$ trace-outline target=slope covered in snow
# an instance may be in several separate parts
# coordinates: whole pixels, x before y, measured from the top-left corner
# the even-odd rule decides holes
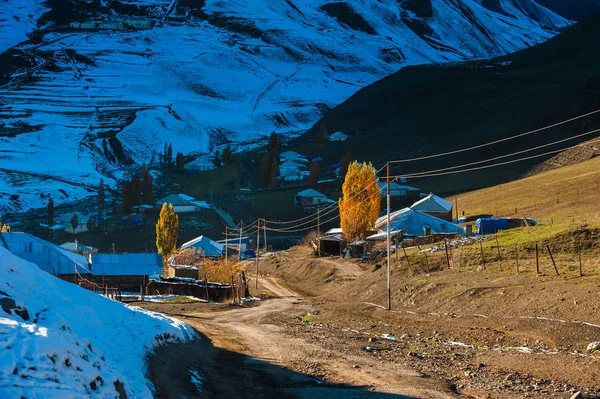
[[[25,261],[0,247],[0,398],[79,398],[83,397],[102,398],[119,398],[119,390],[123,388],[128,398],[147,398],[153,396],[145,376],[145,355],[155,347],[163,343],[189,340],[196,336],[192,329],[182,323],[159,314],[121,304],[59,279],[43,271],[33,264]]]
[[[0,209],[15,211],[43,205],[40,194],[50,194],[58,202],[90,195],[83,184],[94,185],[102,175],[112,185],[111,176],[124,166],[150,162],[165,142],[172,142],[174,152],[195,153],[209,152],[225,142],[250,142],[276,131],[293,137],[309,127],[325,112],[365,86],[408,65],[448,62],[490,57],[511,52],[548,40],[570,22],[529,0],[352,0],[344,2],[277,0],[208,0],[201,6],[191,0],[114,0],[109,2],[72,0],[70,10],[54,10],[50,15],[75,15],[81,21],[94,17],[124,20],[131,17],[150,19],[157,24],[150,30],[81,30],[65,28],[65,16],[46,22],[55,28],[45,32],[41,41],[14,48],[8,75],[0,89],[0,168],[13,173],[0,175]]]

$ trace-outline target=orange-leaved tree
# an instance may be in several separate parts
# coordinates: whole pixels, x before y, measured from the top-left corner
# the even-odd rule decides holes
[[[345,236],[348,241],[353,241],[364,238],[366,232],[373,229],[376,221],[379,215],[381,204],[381,196],[379,187],[377,183],[376,171],[371,163],[359,163],[355,161],[349,165],[342,188],[342,197],[339,201],[340,217],[342,230]]]
[[[178,217],[175,212],[172,204],[163,203],[162,208],[160,212],[159,219],[156,225],[156,244],[158,253],[162,255],[163,261],[163,274],[167,276],[167,263],[169,256],[175,252],[178,234],[179,222]]]

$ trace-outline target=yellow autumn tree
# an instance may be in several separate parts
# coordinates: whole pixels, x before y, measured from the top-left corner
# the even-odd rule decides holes
[[[353,241],[364,238],[366,232],[373,229],[376,221],[379,215],[381,204],[381,196],[379,187],[377,183],[376,171],[371,163],[359,163],[356,160],[349,165],[342,188],[342,197],[339,201],[340,218],[342,231],[348,241]]]
[[[169,256],[175,252],[177,240],[179,223],[178,218],[174,211],[173,205],[164,203],[161,209],[158,221],[156,225],[156,244],[158,252],[162,255],[164,264],[163,274],[167,275],[166,267]]]

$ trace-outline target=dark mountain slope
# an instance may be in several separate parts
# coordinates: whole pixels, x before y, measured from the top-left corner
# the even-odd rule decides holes
[[[322,120],[329,132],[341,131],[353,137],[338,145],[329,144],[323,154],[333,161],[346,151],[351,151],[355,158],[374,161],[379,166],[389,159],[410,158],[462,148],[498,139],[557,122],[600,108],[600,54],[598,50],[597,38],[600,33],[600,15],[594,15],[544,44],[507,56],[486,61],[405,68],[394,74],[366,87],[326,114]],[[484,159],[543,144],[600,126],[600,114],[516,140],[458,155],[407,164],[397,172],[407,173],[440,168]],[[536,159],[499,168],[487,169],[477,172],[411,181],[415,185],[444,192],[453,192],[497,184],[512,179],[544,159]],[[298,143],[317,132],[320,121]],[[576,140],[552,148],[545,148],[543,152],[575,144]],[[584,141],[594,137],[586,136],[579,141]]]
[[[600,10],[600,0],[537,0],[538,3],[564,17],[578,22],[595,11]]]

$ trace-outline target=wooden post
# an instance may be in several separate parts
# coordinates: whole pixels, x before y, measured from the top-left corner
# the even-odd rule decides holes
[[[558,270],[555,262],[550,248],[548,244],[546,247],[547,249],[554,267],[556,275],[559,276],[559,272]]]
[[[225,265],[227,265],[228,259],[228,241],[229,239],[228,228],[226,225],[225,240]]]
[[[409,258],[408,258],[404,245],[402,245],[402,247],[404,254],[406,260],[409,268],[409,269],[413,270],[412,269]],[[398,252],[396,247],[396,253]]]
[[[480,246],[482,261],[483,269],[486,270],[486,266],[485,261],[483,249],[482,243],[480,240]]]
[[[447,262],[447,266],[449,270],[450,268],[450,262],[449,258],[448,249],[447,239],[444,239],[445,245],[445,251]]]
[[[320,244],[320,209],[317,209],[317,242],[318,256],[321,257]]]
[[[535,252],[536,270],[536,274],[539,274],[539,255],[538,244],[536,241],[535,248]]]
[[[207,302],[210,302],[209,294],[208,283],[208,279],[206,273],[205,276],[205,288],[206,298]]]
[[[497,250],[499,259],[500,271],[502,271],[502,260],[500,250],[499,242],[497,234],[496,233],[495,238],[497,246]]]
[[[579,261],[579,273],[580,277],[583,277],[582,268],[582,261],[581,256],[581,252],[579,249],[578,253]]]
[[[264,235],[263,233],[264,249],[265,254],[267,251],[267,235],[266,237],[267,228],[266,224],[267,224],[266,220],[263,220],[263,229]]]
[[[521,273],[519,271],[519,262],[518,253],[518,249],[517,245],[515,245],[515,250],[516,264],[516,268],[517,274]]]
[[[259,245],[260,239],[260,219],[258,219],[257,222],[257,235],[256,256],[256,274],[255,287],[257,291],[258,289],[259,267],[259,253],[260,249]]]
[[[427,273],[431,272],[430,271],[428,259],[427,253],[425,252],[424,252],[426,263]]]
[[[234,277],[232,273],[231,280],[231,287],[233,303],[235,304],[236,302],[236,298],[234,286]]]
[[[244,220],[240,221],[240,232],[238,246],[238,261],[242,260],[241,259],[241,243],[243,232],[243,221]]]

